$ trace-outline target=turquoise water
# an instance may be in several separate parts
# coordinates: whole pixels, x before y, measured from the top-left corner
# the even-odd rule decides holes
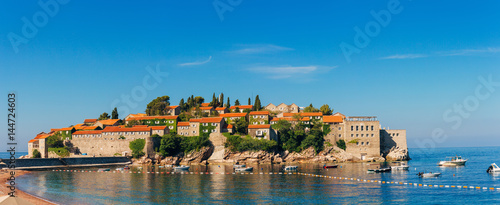
[[[370,183],[296,175],[279,175],[259,174],[259,172],[280,172],[283,166],[277,165],[254,166],[254,175],[229,174],[225,175],[215,173],[232,173],[232,166],[210,166],[191,166],[190,172],[214,172],[213,175],[183,174],[109,173],[65,172],[41,171],[19,177],[17,181],[20,189],[41,197],[63,204],[201,204],[221,203],[226,204],[328,204],[335,203],[350,204],[355,203],[378,204],[463,204],[467,203],[500,204],[500,191],[431,187],[417,187],[405,185]],[[500,176],[486,173],[487,166],[494,162],[500,164],[500,147],[484,147],[482,148],[442,148],[429,150],[421,149],[410,149],[410,154],[413,159],[409,162],[410,170],[389,173],[373,174],[366,173],[369,163],[340,164],[342,168],[325,170],[318,164],[299,164],[299,172],[341,177],[353,177],[362,179],[438,185],[476,186],[500,188]],[[448,156],[453,156],[457,154],[469,159],[466,166],[455,168],[442,168],[437,166],[438,162]],[[442,177],[422,179],[417,177],[416,173],[423,170],[442,173]],[[155,171],[171,171],[165,168],[160,169],[156,167]],[[131,171],[140,171],[136,167]],[[145,166],[144,170],[152,169]],[[89,168],[84,170],[98,170]]]
[[[8,152],[0,152],[0,159],[6,159],[10,158],[10,153]],[[16,152],[15,156],[17,157],[15,158],[19,158],[21,156],[28,155],[28,152]]]

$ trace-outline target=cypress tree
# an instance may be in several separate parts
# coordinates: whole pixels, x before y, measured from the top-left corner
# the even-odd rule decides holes
[[[259,98],[259,95],[257,95],[254,102],[254,109],[255,111],[259,111],[260,110],[262,106],[261,107],[261,102]]]

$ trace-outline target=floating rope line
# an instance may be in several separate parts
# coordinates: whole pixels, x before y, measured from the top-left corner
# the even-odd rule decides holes
[[[106,173],[110,174],[112,173],[119,174],[117,173],[128,174],[158,174],[181,175],[232,175],[295,175],[299,175],[315,177],[322,178],[342,180],[363,183],[373,183],[395,185],[401,185],[409,187],[411,186],[416,187],[454,188],[459,189],[491,190],[500,191],[500,188],[489,187],[471,186],[447,185],[437,185],[417,183],[413,183],[392,181],[368,180],[364,179],[344,177],[340,177],[323,175],[312,174],[296,172],[219,172],[173,172],[175,171],[169,172],[139,171],[104,171],[82,170],[51,170],[54,172],[78,172],[101,173]]]

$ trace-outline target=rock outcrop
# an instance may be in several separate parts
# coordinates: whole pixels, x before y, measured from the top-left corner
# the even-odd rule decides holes
[[[402,149],[397,147],[393,147],[386,153],[384,153],[387,161],[405,161],[410,160],[409,154],[407,149]]]

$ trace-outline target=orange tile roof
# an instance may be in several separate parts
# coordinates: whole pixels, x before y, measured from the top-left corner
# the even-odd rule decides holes
[[[301,121],[310,121],[310,118],[308,117],[304,117],[299,120]]]
[[[206,118],[202,118],[200,122],[203,123],[220,123],[223,119],[223,117],[208,117]]]
[[[258,125],[248,125],[248,129],[260,129],[265,128],[269,128],[272,126],[269,124],[262,124]]]
[[[201,105],[202,107],[206,107],[209,106],[210,103],[202,103]]]
[[[94,123],[98,120],[96,119],[86,119],[85,118],[84,123]]]
[[[32,143],[38,141],[38,139],[33,139],[28,142],[28,143]]]
[[[167,126],[151,126],[150,128],[153,130],[163,130],[167,128]]]
[[[189,122],[179,122],[178,121],[177,126],[189,126]]]
[[[227,113],[225,114],[221,114],[218,116],[223,117],[243,117],[247,116],[247,113]]]
[[[270,121],[277,121],[281,120],[292,121],[298,121],[294,118],[290,117],[282,117],[280,118],[274,118]],[[301,118],[303,119],[300,119],[301,121],[306,118]],[[306,117],[308,121],[310,119]]]
[[[200,110],[210,110],[214,107],[200,107]]]
[[[93,131],[77,131],[73,133],[73,135],[77,135],[90,134],[100,134],[104,131],[102,130],[95,130]]]
[[[253,107],[253,105],[239,105],[237,106],[231,106],[230,109],[236,109],[238,107],[240,109],[252,109]]]
[[[125,121],[138,120],[144,120],[161,119],[176,119],[179,117],[176,115],[174,116],[149,116],[139,117],[129,118]]]
[[[309,112],[305,113],[283,113],[283,117],[292,117],[297,114],[301,114],[299,115],[303,117],[305,116],[309,117],[310,116],[322,116],[324,115],[320,112]]]
[[[343,122],[343,120],[342,116],[324,116],[323,118],[323,122],[328,123],[339,123]]]
[[[81,130],[95,130],[100,127],[98,126],[85,126],[80,129]]]
[[[253,111],[248,114],[250,115],[269,115],[270,114],[269,111]]]
[[[109,119],[105,120],[101,120],[97,121],[104,125],[112,125],[118,122],[120,119]]]
[[[232,129],[234,127],[232,126],[234,125],[231,124],[227,125],[228,130],[229,129]]]
[[[147,131],[151,131],[151,127],[141,127],[123,128],[115,126],[109,126],[102,130],[102,132],[130,132]]]
[[[168,109],[174,109],[178,107],[179,107],[179,105],[175,105],[173,106],[169,106]]]
[[[202,118],[193,118],[188,121],[190,122],[201,122]]]
[[[45,133],[41,133],[37,135],[34,139],[44,139],[48,137],[53,135],[53,133],[48,133],[50,134]]]
[[[67,128],[53,129],[50,130],[54,132],[61,131],[70,131],[74,128],[72,127],[67,127]]]
[[[86,127],[86,125],[82,123],[80,124],[74,125],[74,128],[77,129],[77,130],[83,128],[81,127]]]
[[[135,117],[143,117],[148,115],[144,113],[138,113],[136,114],[130,114],[126,117],[132,118]]]
[[[225,107],[217,107],[216,109],[217,111],[222,110],[228,109]]]
[[[148,127],[148,125],[135,125],[132,127]]]

